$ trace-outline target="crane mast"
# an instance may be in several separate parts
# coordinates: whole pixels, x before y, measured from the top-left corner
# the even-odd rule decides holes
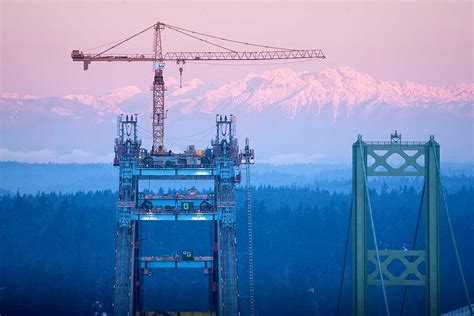
[[[162,23],[158,22],[155,26],[154,43],[153,47],[154,53],[154,78],[152,87],[153,91],[153,101],[152,124],[152,133],[153,137],[152,154],[162,154],[164,151],[164,130],[165,110],[164,106],[165,92],[165,85],[163,75],[164,66],[162,50],[161,31],[165,28]]]

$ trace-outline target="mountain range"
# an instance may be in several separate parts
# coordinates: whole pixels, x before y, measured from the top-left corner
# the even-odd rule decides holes
[[[442,147],[443,158],[453,161],[470,161],[474,158],[473,135],[474,109],[474,83],[437,87],[412,82],[380,81],[346,66],[326,69],[319,72],[296,72],[287,68],[249,74],[242,79],[219,85],[205,83],[198,79],[189,80],[180,88],[177,79],[167,78],[166,107],[168,111],[165,140],[168,148],[179,151],[192,142],[204,148],[214,135],[213,122],[215,114],[235,114],[238,119],[238,136],[249,137],[262,161],[278,164],[297,162],[350,161],[351,143],[362,133],[366,139],[386,140],[395,129],[401,131],[404,140],[424,140],[434,133]],[[0,92],[1,135],[0,144],[0,160],[76,162],[110,161],[115,130],[115,117],[122,113],[138,113],[141,136],[146,144],[150,143],[151,92],[132,86],[118,88],[104,96],[76,95],[43,98]]]

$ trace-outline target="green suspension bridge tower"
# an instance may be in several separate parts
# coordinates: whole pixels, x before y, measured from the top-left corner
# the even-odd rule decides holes
[[[395,131],[389,142],[365,142],[360,134],[352,149],[353,153],[352,220],[351,219],[353,247],[353,315],[368,315],[368,285],[382,286],[387,315],[390,314],[387,301],[385,286],[409,286],[424,285],[426,289],[426,310],[428,315],[440,315],[440,249],[439,245],[440,233],[440,194],[441,190],[439,168],[439,161],[440,147],[432,135],[427,142],[402,142],[400,134]],[[422,194],[422,203],[426,221],[425,250],[379,250],[376,237],[371,205],[368,188],[368,177],[377,177],[380,176],[424,176],[424,186]],[[391,273],[389,267],[392,262],[397,260],[404,265],[404,271],[399,275]],[[369,222],[375,249],[368,249],[368,244]],[[374,263],[375,270],[368,274],[368,262]],[[419,267],[424,262],[426,269],[426,274],[421,273]],[[394,158],[404,162],[394,167]]]

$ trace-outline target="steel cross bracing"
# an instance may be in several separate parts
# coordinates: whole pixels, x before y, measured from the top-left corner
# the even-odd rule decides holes
[[[353,252],[353,315],[368,315],[368,285],[406,286],[415,285],[426,285],[426,310],[428,315],[440,315],[439,231],[439,208],[440,188],[439,163],[434,157],[439,157],[439,145],[431,135],[428,142],[401,142],[401,135],[396,132],[392,137],[390,142],[371,142],[363,141],[361,134],[353,145],[352,228]],[[426,217],[426,250],[383,250],[379,251],[369,250],[367,241],[370,200],[367,188],[367,176],[424,176],[423,210]],[[393,275],[390,270],[390,263],[396,260],[403,264],[405,269],[400,275]],[[374,265],[376,269],[369,274],[367,264],[370,260]],[[400,164],[395,166],[391,157],[397,157],[404,161]],[[424,262],[426,266],[426,274],[421,273],[419,267]]]
[[[217,51],[211,52],[168,52],[164,54],[162,58],[158,58],[153,54],[123,54],[105,55],[85,54],[81,52],[72,55],[73,61],[80,61],[87,63],[98,61],[105,61],[109,62],[116,61],[124,61],[128,62],[137,61],[145,61],[149,62],[164,61],[177,61],[181,60],[188,61],[256,61],[267,60],[290,59],[326,58],[321,50],[317,49],[315,50],[281,50],[254,52],[221,52]]]
[[[164,106],[165,92],[165,88],[163,76],[163,72],[164,68],[162,52],[161,32],[165,27],[160,23],[155,24],[155,32],[153,49],[154,53],[153,57],[155,62],[154,65],[154,69],[153,94],[153,103],[152,126],[152,134],[153,138],[152,153],[157,154],[163,153],[164,147],[164,127],[165,111]]]
[[[153,103],[152,126],[152,132],[153,138],[152,153],[156,154],[160,154],[164,152],[164,127],[165,111],[164,107],[165,89],[163,78],[163,70],[158,70],[155,72],[155,76],[153,84]]]
[[[87,70],[91,62],[114,62],[118,61],[133,62],[153,62],[154,67],[153,96],[152,129],[153,143],[152,154],[157,155],[161,154],[165,152],[164,138],[164,122],[166,117],[165,102],[165,83],[163,79],[163,73],[166,61],[172,61],[182,65],[187,61],[255,61],[278,60],[313,59],[324,59],[325,56],[321,49],[309,49],[305,50],[297,49],[289,49],[263,45],[234,40],[202,33],[166,24],[161,22],[158,22],[153,25],[98,53],[85,53],[80,50],[73,50],[71,56],[73,61],[83,62],[84,70]],[[166,29],[219,48],[225,51],[200,51],[178,52],[169,52],[163,53],[162,32]],[[113,49],[134,38],[150,29],[154,29],[153,46],[153,54],[128,54],[108,53]],[[262,47],[268,49],[261,51],[237,51],[211,41],[207,38],[223,42],[256,47]],[[183,69],[180,66],[180,77]]]
[[[165,117],[164,102],[164,84],[161,76],[161,82],[154,82],[153,87],[153,101],[154,105],[153,109],[152,120],[153,127],[152,131],[153,135],[153,143],[152,152],[156,154],[163,153],[164,149],[164,121]]]
[[[119,199],[117,203],[118,211],[116,263],[115,298],[114,310],[116,315],[133,315],[146,312],[170,312],[168,311],[149,311],[144,309],[144,282],[150,282],[148,278],[158,268],[197,268],[204,269],[210,281],[210,313],[215,312],[219,315],[239,315],[238,306],[238,285],[236,243],[236,209],[234,192],[236,184],[240,183],[240,174],[237,170],[240,164],[254,163],[254,153],[246,141],[246,150],[240,154],[235,132],[235,116],[216,117],[216,137],[211,141],[212,147],[206,150],[205,157],[190,149],[180,154],[168,153],[154,156],[141,147],[141,143],[137,136],[137,123],[136,116],[120,116],[118,122],[114,164],[119,167],[120,176]],[[160,254],[145,257],[141,253],[139,225],[140,221],[157,221],[184,220],[213,221],[215,229],[215,256],[196,256],[192,259]],[[176,195],[147,193],[140,192],[139,180],[214,180],[215,193],[202,194],[192,189],[186,194],[178,193]],[[189,201],[200,207],[169,206],[179,205],[178,201]]]

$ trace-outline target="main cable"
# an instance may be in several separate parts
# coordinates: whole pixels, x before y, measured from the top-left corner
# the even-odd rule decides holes
[[[462,266],[458,250],[453,228],[449,210],[448,207],[446,198],[444,188],[441,182],[441,176],[439,163],[433,142],[431,142],[430,147],[432,149],[438,174],[439,183],[444,203],[444,208],[447,216],[448,224],[452,241],[459,270],[462,281],[463,286],[470,312],[471,315],[474,315],[474,309],[471,303],[470,297],[467,286]]]
[[[343,266],[341,279],[339,288],[338,299],[337,303],[336,316],[340,315],[339,314],[342,295],[343,284],[345,275],[346,263],[347,260],[348,246],[350,236],[350,232],[352,217],[352,198],[351,200],[351,204],[350,209],[349,220],[346,235],[345,248],[344,253]]]
[[[414,250],[416,246],[418,233],[421,220],[421,216],[422,212],[424,198],[425,192],[425,184],[423,184],[422,192],[421,194],[421,198],[417,220],[414,239],[412,245],[411,249]],[[400,316],[402,316],[404,311],[405,302],[408,288],[407,285],[404,285],[404,290],[402,299],[402,303],[400,311]],[[413,256],[407,261],[411,262],[414,258]]]

